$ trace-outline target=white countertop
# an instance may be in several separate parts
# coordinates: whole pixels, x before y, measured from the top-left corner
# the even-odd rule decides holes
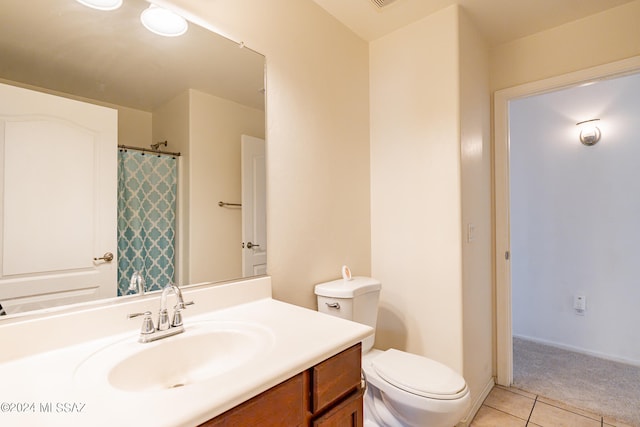
[[[113,342],[124,339],[137,340],[141,319],[136,319],[126,331],[104,337],[19,357],[0,363],[0,426],[143,426],[192,427],[206,421],[362,340],[373,332],[369,327],[268,298],[250,299],[249,301],[207,311],[201,307],[199,314],[184,312],[185,335],[189,333],[189,324],[205,321],[236,321],[260,324],[272,332],[272,345],[254,359],[253,363],[228,375],[174,389],[140,392],[125,392],[104,384],[88,387],[79,384],[74,375],[76,368],[89,356]],[[22,343],[13,340],[3,342],[2,348]],[[37,334],[28,334],[19,341],[38,339]],[[42,332],[51,335],[62,332],[52,328]],[[167,364],[179,364],[180,360],[167,360]]]

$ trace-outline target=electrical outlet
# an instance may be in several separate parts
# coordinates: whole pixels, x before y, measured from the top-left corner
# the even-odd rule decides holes
[[[582,295],[574,295],[574,302],[573,307],[576,315],[584,315],[586,310],[586,296]]]

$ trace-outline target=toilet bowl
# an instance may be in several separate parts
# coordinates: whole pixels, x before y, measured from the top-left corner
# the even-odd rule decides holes
[[[450,368],[433,360],[421,356],[392,349],[384,351],[373,349],[363,355],[362,367],[367,386],[365,397],[365,421],[367,425],[396,427],[417,426],[451,427],[461,420],[470,406],[470,392],[463,378]]]
[[[470,392],[463,377],[447,366],[422,356],[394,349],[383,350],[373,349],[374,334],[362,341],[362,370],[366,385],[364,401],[364,427],[452,427],[463,418],[470,405]],[[376,279],[363,277],[356,277],[351,280],[340,279],[316,285],[315,290],[318,301],[318,310],[325,313],[361,323],[375,328],[377,317],[377,307],[381,285]]]

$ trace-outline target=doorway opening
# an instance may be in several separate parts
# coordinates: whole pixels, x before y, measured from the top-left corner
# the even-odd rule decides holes
[[[521,261],[522,249],[515,240],[523,238],[522,233],[513,232],[513,214],[514,184],[512,181],[517,163],[511,164],[511,150],[514,146],[515,141],[511,139],[511,126],[515,116],[512,107],[527,99],[566,90],[595,82],[633,74],[640,71],[640,57],[638,57],[577,72],[496,92],[495,97],[495,184],[496,218],[496,261],[497,383],[506,386],[512,386],[514,378],[513,338],[514,334],[528,336],[537,334],[530,329],[522,329],[522,320],[514,315],[515,305],[521,303],[513,298],[528,298],[512,286],[512,275],[522,269]],[[564,117],[573,126],[568,132],[572,133],[575,145],[571,146],[565,154],[572,156],[565,164],[567,173],[571,169],[566,163],[575,163],[578,156],[587,153],[583,150],[598,148],[581,146],[575,124],[581,120],[570,117]],[[557,305],[568,303],[572,307],[574,297],[578,302],[583,295],[581,282],[574,290],[558,298]],[[532,140],[538,143],[545,137],[541,126],[528,131]],[[528,178],[528,185],[536,185],[550,177],[547,170],[537,170],[539,180]],[[556,256],[559,264],[565,255],[576,255],[559,252]],[[553,277],[558,288],[562,288],[561,278]],[[539,232],[528,237],[532,239],[544,238]],[[556,313],[562,311],[562,307],[547,307]],[[587,226],[582,229],[583,233],[592,232],[592,227]],[[593,190],[592,186],[586,185],[584,190],[588,193]],[[543,336],[539,341],[556,341]],[[528,191],[526,186],[520,186],[518,191]],[[543,214],[556,215],[559,213],[542,211]],[[550,330],[549,325],[539,327],[539,329]],[[550,292],[546,290],[536,289],[535,292]],[[529,293],[529,298],[539,296]],[[529,207],[533,212],[538,206]],[[587,313],[589,313],[589,301],[587,301]],[[604,202],[596,197],[595,202]],[[581,347],[574,342],[573,347]],[[535,270],[536,265],[528,266]]]

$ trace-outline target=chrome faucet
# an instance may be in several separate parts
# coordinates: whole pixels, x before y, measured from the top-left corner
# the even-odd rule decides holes
[[[129,286],[128,290],[131,291],[136,292],[140,295],[143,295],[145,292],[145,280],[140,271],[134,271],[131,277]]]
[[[169,329],[171,327],[177,327],[182,326],[182,317],[180,312],[185,308],[185,305],[180,288],[173,284],[167,284],[164,288],[161,295],[161,303],[159,313],[158,325],[157,329],[161,331]],[[174,317],[170,325],[168,313],[166,306],[166,301],[168,294],[172,291],[176,295],[177,303],[174,307]]]
[[[157,328],[154,326],[150,311],[139,313],[128,314],[128,318],[132,318],[144,315],[143,324],[140,333],[139,342],[144,343],[155,341],[159,339],[178,334],[184,332],[182,313],[186,306],[194,304],[193,300],[189,302],[184,302],[181,290],[177,285],[171,284],[167,284],[163,289],[161,296],[161,301]],[[166,307],[166,302],[169,292],[173,292],[176,296],[177,302],[174,308],[173,320],[169,323],[169,318],[168,311]]]

